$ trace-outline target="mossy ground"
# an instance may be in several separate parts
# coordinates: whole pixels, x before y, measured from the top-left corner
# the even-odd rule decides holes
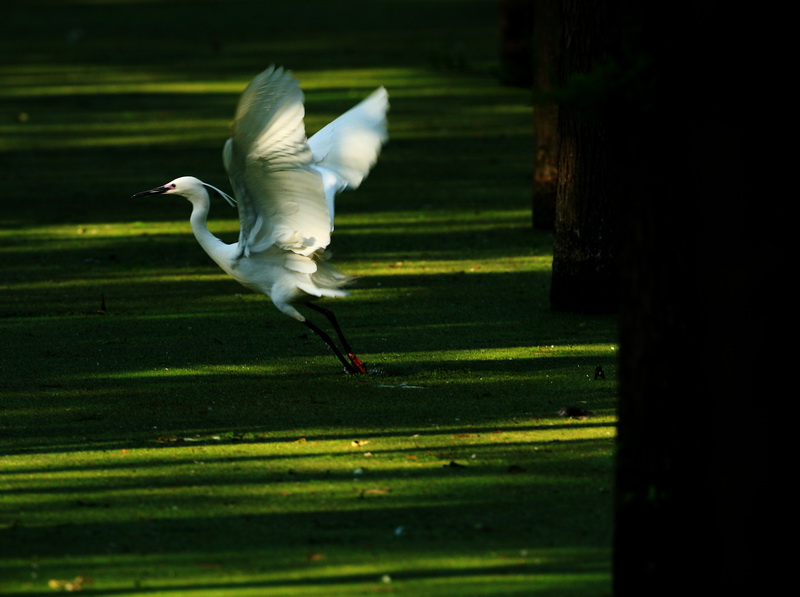
[[[0,470],[0,590],[5,594],[42,594],[75,586],[104,595],[584,595],[610,593],[612,469],[615,418],[616,330],[614,318],[554,313],[548,307],[551,237],[530,229],[531,109],[528,92],[497,84],[498,4],[479,0],[367,2],[137,2],[19,1],[4,18],[0,100],[2,211]],[[237,97],[250,77],[273,61],[293,69],[306,89],[309,133],[381,84],[391,93],[390,142],[362,189],[339,197],[333,247],[339,268],[358,277],[350,298],[329,302],[372,375],[346,376],[321,341],[219,272],[193,240],[188,225],[189,204],[177,197],[129,200],[131,194],[188,173],[228,189],[219,157]],[[211,210],[211,229],[228,241],[236,237],[236,213],[219,200]],[[592,411],[587,418],[558,416],[565,406]]]

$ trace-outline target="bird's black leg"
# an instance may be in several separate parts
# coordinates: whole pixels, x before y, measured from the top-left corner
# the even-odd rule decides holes
[[[324,341],[344,366],[347,372],[351,374],[359,372],[349,363],[335,344],[329,335],[314,324],[307,320],[304,320],[303,323]]]
[[[355,355],[340,326],[334,314],[330,311],[313,303],[307,303],[308,307],[324,315],[330,322],[337,334],[347,355],[351,362],[355,372],[366,374],[367,372],[365,367],[360,359]]]

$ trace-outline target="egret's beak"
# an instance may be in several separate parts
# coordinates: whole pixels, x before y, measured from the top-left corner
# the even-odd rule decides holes
[[[131,198],[136,198],[149,195],[159,194],[163,194],[172,189],[173,188],[165,185],[158,187],[152,189],[134,194]]]

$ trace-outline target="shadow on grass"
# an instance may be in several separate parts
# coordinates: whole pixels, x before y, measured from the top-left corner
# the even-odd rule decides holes
[[[292,590],[300,590],[304,594],[345,595],[391,592],[393,586],[400,590],[409,585],[412,590],[423,581],[428,581],[423,585],[430,596],[460,594],[463,589],[460,583],[467,582],[471,584],[471,589],[487,595],[500,594],[507,597],[530,595],[530,585],[552,584],[541,579],[542,572],[538,566],[511,565],[494,567],[476,567],[456,572],[450,570],[406,572],[392,586],[388,580],[382,583],[375,574],[349,575],[320,579],[249,582],[235,581],[182,584],[178,583],[165,583],[126,589],[104,589],[103,595],[122,595],[155,593],[159,594],[202,595],[224,592],[234,594],[248,594],[252,591],[278,590],[282,594]],[[590,579],[588,583],[582,583],[581,590],[591,591],[595,594],[604,594],[608,583]],[[548,595],[572,595],[572,589],[566,588],[561,589],[550,587],[546,589]],[[566,574],[567,569],[565,564],[544,572],[545,575],[560,576]],[[25,595],[36,597],[52,596],[53,592],[35,592],[25,591]],[[447,581],[445,586],[430,587],[430,582],[438,580]],[[585,559],[576,557],[582,564],[586,566]],[[315,589],[321,589],[328,592],[317,593]]]
[[[610,413],[614,396],[613,319],[550,313],[544,304],[545,273],[520,273],[407,275],[380,277],[381,286],[330,304],[363,359],[378,375],[361,378],[344,376],[322,343],[276,311],[264,297],[229,295],[239,287],[227,279],[176,282],[119,280],[124,299],[103,282],[84,298],[87,311],[98,306],[98,294],[104,291],[109,311],[104,315],[69,312],[82,303],[69,295],[83,290],[56,286],[44,293],[40,304],[23,290],[16,300],[27,309],[40,308],[52,316],[16,317],[5,320],[6,340],[18,349],[5,355],[3,366],[16,374],[1,381],[13,419],[9,434],[18,440],[17,448],[33,448],[48,436],[122,438],[123,442],[160,433],[181,433],[182,427],[202,431],[240,429],[243,418],[250,422],[250,431],[262,432],[313,426],[380,427],[389,417],[395,425],[413,427],[423,421],[450,421],[456,415],[475,423],[517,416],[552,417],[562,408],[586,401],[588,410]],[[187,284],[203,288],[196,300],[185,297]],[[67,313],[60,313],[52,303],[66,298]],[[599,365],[607,379],[593,379]],[[584,347],[570,353],[570,344]]]
[[[606,573],[601,554],[586,549],[572,549],[555,557],[540,558],[535,555],[527,556],[527,549],[505,556],[505,562],[456,567],[451,563],[421,562],[416,566],[405,565],[400,567],[390,564],[382,566],[379,572],[365,573],[331,573],[325,565],[310,560],[326,557],[312,551],[288,565],[294,578],[269,579],[244,581],[235,578],[235,563],[226,561],[221,564],[215,559],[203,565],[211,571],[186,583],[164,578],[169,576],[167,570],[183,572],[188,566],[183,558],[176,559],[167,554],[151,567],[150,573],[140,573],[130,588],[101,586],[103,595],[158,594],[251,594],[255,591],[276,591],[280,594],[305,595],[354,595],[424,590],[426,595],[531,595],[531,586],[538,587],[537,594],[566,597],[573,594],[575,584],[588,594],[602,595],[607,591],[607,584],[603,578]],[[418,560],[427,551],[415,549],[411,553],[397,548],[390,553],[398,561]],[[48,596],[54,592],[25,591],[25,595]],[[274,576],[267,571],[256,576]],[[362,554],[355,554],[363,560],[370,560]],[[438,555],[434,548],[427,553]],[[453,553],[451,557],[460,557],[461,553]],[[230,574],[233,578],[225,580]]]
[[[378,462],[354,480],[352,464],[365,459],[364,454],[345,454],[337,461],[325,460],[310,470],[290,460],[287,467],[279,458],[272,460],[255,444],[256,456],[237,457],[230,449],[216,455],[188,450],[183,458],[169,462],[155,455],[151,461],[137,460],[125,465],[108,465],[115,455],[103,455],[91,477],[82,476],[73,488],[54,478],[51,497],[44,486],[25,493],[30,501],[22,518],[39,508],[73,514],[76,522],[51,525],[12,524],[0,530],[2,550],[21,544],[40,545],[37,557],[45,561],[62,555],[65,541],[69,542],[70,565],[91,570],[91,561],[114,560],[107,566],[125,568],[136,560],[139,570],[126,576],[136,586],[116,591],[190,590],[167,576],[191,576],[191,589],[335,585],[346,583],[378,583],[378,573],[390,574],[393,582],[418,582],[440,577],[456,583],[470,576],[495,585],[495,594],[509,594],[502,575],[511,574],[511,586],[568,574],[572,583],[585,573],[600,583],[607,566],[607,547],[602,539],[607,521],[601,514],[609,495],[597,499],[593,481],[563,470],[571,455],[557,442],[536,457],[530,473],[513,471],[496,463],[461,466],[444,465],[454,447],[445,442],[408,452],[401,450],[370,457]],[[256,576],[282,575],[280,579],[238,581],[235,577],[239,567],[256,565]],[[336,573],[337,563],[358,560],[360,568],[376,570],[372,573]],[[414,454],[427,458],[422,467],[397,467],[396,462]],[[493,552],[478,565],[470,555],[490,542]],[[310,441],[302,458],[315,459],[317,447]],[[71,471],[56,466],[40,471],[44,475]],[[584,458],[593,451],[591,442],[577,448]],[[382,470],[380,462],[395,455],[393,468]],[[198,574],[198,566],[213,561],[213,571]],[[597,454],[605,454],[603,466],[608,467],[607,449],[597,444]],[[555,500],[555,508],[539,509],[534,505]],[[469,447],[481,454],[481,445]],[[232,573],[230,581],[218,579]],[[533,507],[519,509],[520,502]]]

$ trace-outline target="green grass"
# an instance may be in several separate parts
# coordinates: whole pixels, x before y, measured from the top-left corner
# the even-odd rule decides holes
[[[355,2],[227,2],[103,1],[20,1],[3,21],[0,103],[0,185],[3,189],[0,237],[0,374],[0,593],[47,595],[79,577],[81,589],[103,595],[516,595],[593,596],[610,594],[612,468],[615,425],[615,319],[550,312],[548,299],[552,239],[530,229],[531,109],[527,92],[498,86],[496,2],[479,0]],[[254,74],[273,61],[294,69],[306,91],[310,133],[380,84],[391,92],[390,142],[363,188],[339,197],[333,247],[339,268],[358,277],[351,297],[330,302],[372,375],[347,377],[319,340],[217,270],[190,235],[188,203],[179,198],[127,199],[133,193],[189,173],[228,189],[219,154],[239,92]],[[236,213],[219,200],[211,209],[211,229],[228,241],[236,238]],[[593,412],[587,419],[558,416],[569,405]]]

